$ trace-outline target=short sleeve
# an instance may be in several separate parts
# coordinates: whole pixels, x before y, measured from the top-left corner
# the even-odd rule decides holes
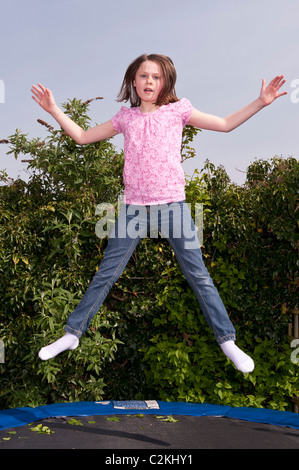
[[[190,119],[193,109],[194,109],[191,103],[188,99],[184,98],[183,98],[176,103],[177,107],[177,110],[180,114],[182,118],[182,122],[183,126],[187,125]]]
[[[123,133],[123,128],[124,118],[123,120],[126,107],[122,107],[119,111],[111,120],[113,126],[115,130],[119,133]]]

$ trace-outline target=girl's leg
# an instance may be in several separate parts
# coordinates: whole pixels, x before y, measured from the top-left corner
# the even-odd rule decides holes
[[[229,318],[223,303],[203,262],[202,255],[194,223],[186,203],[180,201],[180,210],[168,211],[169,217],[169,236],[167,236],[183,272],[194,292],[201,306],[204,315],[208,323],[213,331],[217,342],[228,358],[235,364],[237,368],[243,372],[249,372],[253,370],[254,366],[252,359],[248,356],[235,345],[236,333],[231,321]],[[177,228],[179,223],[181,229],[179,234]],[[162,225],[161,229],[163,230],[163,213],[162,216]]]
[[[76,348],[79,343],[79,339],[87,329],[93,317],[97,313],[113,285],[121,275],[125,268],[133,252],[140,240],[142,236],[146,235],[147,227],[145,209],[145,217],[140,216],[139,225],[139,230],[135,231],[127,227],[133,217],[136,218],[135,214],[127,215],[127,206],[123,206],[115,225],[114,230],[110,239],[99,269],[91,281],[87,290],[79,304],[69,316],[67,323],[64,329],[67,333],[54,343],[41,349],[38,356],[43,360],[50,359],[63,351]]]

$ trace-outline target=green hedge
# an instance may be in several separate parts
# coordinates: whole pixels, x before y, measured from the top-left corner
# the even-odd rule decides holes
[[[298,162],[293,158],[275,158],[257,161],[248,168],[246,185],[242,186],[231,184],[224,169],[207,162],[201,171],[186,180],[187,199],[193,211],[196,203],[203,203],[204,215],[203,257],[237,330],[238,344],[253,355],[257,367],[253,373],[244,375],[237,371],[221,352],[204,320],[195,297],[181,272],[168,243],[162,239],[144,239],[136,249],[123,275],[111,291],[76,351],[67,352],[48,362],[39,361],[37,354],[40,348],[61,336],[68,315],[80,300],[103,256],[108,240],[95,237],[96,207],[100,202],[110,202],[116,206],[122,190],[123,153],[117,151],[110,141],[80,147],[60,130],[39,121],[49,129],[46,139],[30,139],[19,130],[7,139],[11,147],[8,155],[29,159],[29,182],[13,181],[2,171],[0,191],[0,338],[5,344],[5,363],[0,365],[0,404],[2,408],[81,400],[152,398],[156,399],[219,403],[234,406],[252,406],[292,410],[292,398],[298,395],[299,366],[291,361],[292,350],[287,335],[289,310],[296,307],[298,259]],[[89,127],[88,103],[74,99],[64,105],[66,112],[83,127]],[[198,131],[188,126],[184,131],[182,151],[183,159],[195,157],[195,153],[190,144]]]

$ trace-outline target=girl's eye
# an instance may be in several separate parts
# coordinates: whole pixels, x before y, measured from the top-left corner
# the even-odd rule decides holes
[[[141,74],[140,77],[143,78],[147,78],[147,75],[145,74]],[[152,77],[156,80],[160,79],[160,76],[154,76]]]

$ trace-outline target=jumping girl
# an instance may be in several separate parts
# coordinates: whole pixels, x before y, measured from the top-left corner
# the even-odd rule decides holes
[[[170,243],[185,276],[194,291],[206,319],[213,331],[217,342],[224,353],[243,374],[254,370],[254,361],[235,344],[235,330],[229,318],[223,303],[203,262],[201,251],[193,221],[185,201],[185,178],[181,163],[181,147],[183,127],[188,124],[197,128],[223,132],[229,132],[242,124],[263,108],[287,92],[278,92],[285,81],[282,76],[276,76],[267,87],[263,78],[260,95],[256,100],[242,109],[224,118],[206,114],[194,108],[186,98],[178,99],[175,92],[176,72],[172,60],[164,55],[152,54],[139,56],[127,69],[118,98],[119,102],[130,101],[131,108],[121,107],[120,111],[109,121],[85,131],[69,118],[56,104],[51,91],[40,84],[32,87],[33,99],[56,120],[66,133],[80,145],[88,144],[110,138],[123,132],[125,161],[123,175],[125,188],[123,205],[116,222],[101,264],[81,301],[68,318],[64,336],[55,342],[41,349],[39,353],[40,359],[47,360],[66,350],[75,350],[78,346],[80,337],[87,329],[94,315],[98,312],[110,289],[121,275],[127,263],[141,238],[145,237],[153,220],[152,213],[158,209],[156,228]],[[130,222],[138,220],[138,231],[127,230]],[[170,227],[167,234],[164,229],[165,226]]]

